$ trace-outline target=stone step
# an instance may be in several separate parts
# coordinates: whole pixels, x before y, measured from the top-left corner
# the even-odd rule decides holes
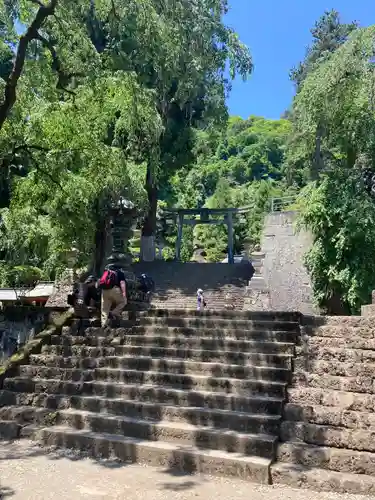
[[[46,392],[52,394],[57,393],[95,395],[105,395],[109,397],[120,397],[128,394],[132,387],[135,393],[138,387],[133,385],[136,379],[135,373],[131,384],[108,382],[80,382],[38,379],[34,380],[19,377],[4,380],[4,389],[19,392]],[[184,379],[166,374],[156,374],[154,378],[152,375],[147,379],[154,379],[154,384],[149,383],[148,385],[154,385],[161,384],[167,387],[189,391],[219,392],[239,396],[250,397],[254,395],[259,395],[284,398],[285,390],[285,385],[280,383],[249,380],[244,384],[233,385],[229,387],[227,379],[221,379],[223,386],[217,386],[215,391],[209,380],[195,378],[192,382],[197,382],[196,387],[191,384],[189,388],[184,384]]]
[[[40,379],[59,379],[56,381],[66,381],[75,383],[98,382],[105,382],[109,384],[119,384],[123,383],[128,384],[155,384],[187,390],[196,390],[215,391],[246,395],[260,392],[264,395],[282,397],[285,395],[286,383],[281,381],[276,381],[256,379],[240,379],[199,375],[189,375],[147,371],[112,369],[78,370],[70,369],[52,368],[26,365],[20,367],[20,376],[13,379],[6,379],[4,383],[4,389],[9,381],[16,380],[29,382],[35,377],[34,383],[38,383]]]
[[[157,409],[159,405],[176,406],[183,412],[185,408],[194,407],[208,410],[254,414],[266,414],[276,416],[281,415],[283,402],[283,398],[269,397],[255,395],[250,397],[240,396],[225,393],[198,391],[188,391],[167,388],[162,386],[148,385],[135,386],[131,385],[124,385],[119,398],[111,396],[87,396],[66,392],[71,390],[71,386],[63,382],[62,387],[63,393],[51,392],[28,393],[14,392],[6,390],[0,391],[0,406],[19,405],[41,406],[53,409],[61,409],[72,407],[94,411],[94,408],[100,408],[108,411],[113,408],[125,413],[128,408],[127,401],[131,407],[135,404],[144,405],[151,405]],[[55,381],[48,381],[47,387],[55,389],[51,384]],[[122,402],[118,407],[118,401]]]
[[[285,420],[294,421],[301,421],[315,424],[349,428],[356,429],[371,429],[375,430],[375,415],[373,412],[357,411],[353,411],[340,407],[336,407],[312,405],[303,406],[299,404],[287,403],[284,408],[284,416]]]
[[[31,424],[41,424],[42,426],[53,425],[56,423],[57,416],[57,412],[51,409],[29,406],[24,406],[20,405],[18,406],[4,406],[0,407],[0,421],[12,421],[21,426],[22,427]]]
[[[260,352],[246,353],[233,351],[217,350],[208,350],[177,348],[151,347],[149,346],[127,346],[103,348],[97,347],[75,346],[43,346],[42,351],[43,355],[48,355],[62,357],[66,358],[71,357],[77,357],[81,359],[95,359],[99,360],[104,357],[113,359],[128,356],[147,356],[155,358],[177,358],[195,361],[201,361],[222,362],[241,365],[254,364],[260,366],[266,365],[290,369],[293,355],[289,353],[268,353]]]
[[[227,429],[242,433],[278,435],[281,416],[262,413],[247,413],[228,410],[221,410],[214,408],[205,408],[189,406],[185,407],[165,405],[153,402],[152,403],[110,398],[72,396],[68,397],[63,395],[49,396],[31,399],[30,395],[13,393],[7,400],[14,402],[18,406],[4,406],[0,408],[0,420],[14,420],[19,423],[42,423],[49,426],[55,417],[56,411],[68,409],[84,411],[103,414],[103,412],[111,415],[124,416],[146,420],[175,422],[219,429]],[[24,407],[23,403],[35,404]]]
[[[272,484],[280,484],[287,485],[294,488],[300,488],[311,489],[317,491],[321,491],[343,493],[348,493],[356,495],[375,495],[375,478],[373,475],[357,474],[350,474],[346,472],[341,472],[331,471],[315,467],[283,463],[278,462],[271,466],[271,476]]]
[[[241,319],[224,319],[212,316],[208,317],[162,317],[142,316],[137,320],[137,324],[142,325],[168,326],[172,327],[205,328],[225,328],[260,330],[275,330],[299,332],[300,326],[298,322],[294,321],[268,321],[256,320],[256,321]],[[119,326],[129,326],[129,323],[125,323]]]
[[[353,336],[345,339],[341,338],[323,337],[310,337],[308,340],[308,349],[313,353],[315,349],[332,348],[341,348],[356,349],[371,350],[375,351],[375,339],[363,338],[359,336]]]
[[[72,409],[58,411],[57,423],[78,429],[101,433],[119,434],[125,436],[153,441],[163,441],[185,445],[196,446],[201,449],[211,449],[225,451],[231,453],[239,453],[243,455],[249,455],[272,459],[275,455],[276,451],[277,437],[269,435],[241,433],[231,430],[200,427],[187,423],[171,422],[155,422],[123,416],[118,416],[102,413],[94,413]]]
[[[334,326],[325,325],[318,327],[307,327],[306,332],[308,337],[322,337],[346,339],[354,338],[371,339],[375,339],[375,330],[374,326],[348,326],[346,324],[342,325],[332,325]]]
[[[340,448],[346,448],[351,450],[375,452],[375,442],[373,438],[375,432],[371,429],[355,429],[339,428],[331,426],[327,426],[302,422],[283,421],[281,425],[281,430],[280,437],[281,441],[299,441],[314,445],[325,446]]]
[[[102,363],[98,363],[98,358],[85,358],[93,361],[91,368],[86,364],[85,369],[107,368],[120,369],[128,369],[144,371],[158,371],[166,373],[185,374],[195,374],[212,376],[217,377],[242,378],[258,378],[266,380],[276,380],[288,382],[291,377],[291,373],[289,369],[264,366],[259,366],[249,365],[243,366],[234,364],[203,362],[197,362],[174,359],[165,359],[137,356],[139,357],[127,356],[128,357],[100,358]],[[42,355],[31,356],[30,363],[35,369],[34,373],[38,373],[37,368],[41,366],[68,369],[75,369],[82,370],[82,359],[78,358],[60,358],[58,365],[55,358],[46,357]]]
[[[296,312],[260,311],[237,311],[225,310],[218,312],[214,312],[209,310],[199,311],[192,309],[163,309],[153,308],[148,311],[139,313],[139,317],[149,316],[158,317],[178,317],[187,318],[185,317],[210,318],[213,316],[218,318],[229,319],[243,318],[243,319],[255,321],[278,321],[299,322],[301,317],[300,313]]]
[[[268,330],[234,329],[220,329],[176,327],[146,325],[144,326],[135,326],[130,329],[119,328],[117,329],[111,329],[111,334],[119,336],[130,335],[153,335],[167,337],[196,337],[212,339],[244,340],[263,341],[296,342],[298,333],[289,331]],[[85,329],[85,336],[91,336],[106,337],[108,334],[108,328],[89,328]],[[63,335],[71,335],[71,327],[63,327]]]
[[[294,351],[294,344],[285,342],[262,342],[252,341],[217,339],[209,339],[197,337],[168,337],[153,335],[130,335],[112,338],[111,336],[106,337],[86,336],[68,336],[52,335],[50,344],[55,345],[69,346],[80,345],[104,347],[116,346],[120,348],[125,345],[142,346],[169,347],[176,347],[192,349],[215,350],[225,350],[243,352],[282,353],[288,353],[292,354]],[[121,355],[121,349],[115,352]]]
[[[294,366],[295,374],[304,373],[307,371],[314,374],[322,376],[328,375],[332,376],[349,377],[373,377],[375,373],[375,363],[348,363],[337,361],[311,361],[307,362],[303,359],[298,359],[294,361]]]
[[[359,349],[354,349],[342,347],[341,348],[329,347],[309,346],[308,350],[305,355],[303,349],[297,347],[297,356],[303,358],[307,363],[310,361],[337,361],[341,363],[375,363],[375,351]]]
[[[317,406],[337,407],[343,411],[374,412],[375,414],[375,395],[363,393],[350,392],[344,391],[330,390],[318,388],[311,388],[300,387],[296,388],[288,388],[288,399],[289,403],[305,407],[310,405]]]
[[[303,372],[293,374],[293,383],[302,387],[304,386],[310,388],[320,388],[330,390],[375,394],[375,382],[373,376],[367,377],[334,376],[328,374],[320,375],[313,373]]]
[[[317,446],[310,445],[303,443],[283,443],[278,446],[277,455],[277,460],[284,463],[291,463],[309,467],[316,467],[329,470],[348,473],[373,475],[375,464],[375,453],[356,451],[349,449],[345,449]]]
[[[177,470],[189,473],[198,473],[236,477],[265,484],[269,483],[269,474],[270,460],[257,457],[244,456],[240,454],[223,452],[218,450],[202,450],[197,447],[158,441],[141,440],[117,435],[90,432],[85,430],[77,430],[62,426],[43,429],[36,437],[45,445],[68,448],[83,451],[92,457],[101,458],[116,458],[123,462],[138,463],[154,466],[166,467],[170,470]]]

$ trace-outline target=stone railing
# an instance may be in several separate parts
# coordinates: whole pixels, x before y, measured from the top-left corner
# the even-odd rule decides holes
[[[290,196],[275,198],[271,198],[271,212],[281,212],[286,211],[297,202],[297,195],[292,195]]]

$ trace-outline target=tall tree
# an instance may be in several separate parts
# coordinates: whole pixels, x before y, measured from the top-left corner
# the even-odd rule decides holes
[[[297,91],[299,91],[303,83],[308,75],[335,52],[342,44],[346,42],[350,34],[359,27],[357,22],[345,23],[341,23],[340,15],[337,11],[332,9],[331,11],[326,11],[315,24],[311,31],[313,37],[313,41],[310,47],[308,47],[305,58],[297,67],[292,69],[290,76],[291,80],[296,84]]]
[[[226,0],[195,0],[191,2],[180,0],[166,0],[162,2],[154,0],[131,1],[126,3],[119,0],[108,1],[106,10],[92,9],[90,25],[94,27],[92,39],[95,46],[102,46],[110,57],[110,67],[119,71],[135,71],[141,83],[154,90],[157,107],[164,131],[156,147],[149,155],[145,186],[149,201],[149,209],[143,225],[141,253],[144,260],[153,260],[155,252],[154,243],[157,203],[160,185],[167,173],[189,162],[193,145],[189,129],[212,119],[223,120],[226,116],[225,98],[230,85],[225,72],[229,62],[231,78],[235,77],[237,73],[245,77],[252,71],[252,62],[247,48],[241,44],[234,32],[223,24],[222,18],[228,7]],[[101,36],[97,36],[97,27],[100,26]]]

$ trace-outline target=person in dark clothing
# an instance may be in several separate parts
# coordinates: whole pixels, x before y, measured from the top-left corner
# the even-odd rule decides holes
[[[96,285],[97,281],[95,277],[90,275],[85,282],[84,293],[84,303],[87,307],[91,307],[100,308],[100,292]]]

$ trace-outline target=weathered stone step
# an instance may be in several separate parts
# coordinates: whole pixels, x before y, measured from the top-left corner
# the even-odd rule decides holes
[[[277,330],[299,332],[301,327],[297,321],[268,321],[256,320],[256,321],[241,319],[224,319],[216,317],[170,317],[153,317],[148,315],[139,318],[137,324],[141,326],[148,325],[177,327],[216,328],[263,330]]]
[[[107,413],[112,415],[132,417],[144,420],[163,421],[191,424],[202,427],[210,427],[218,429],[227,429],[242,433],[246,432],[257,434],[278,435],[281,416],[261,413],[248,413],[212,408],[170,406],[157,403],[142,402],[119,399],[72,396],[68,397],[63,395],[49,396],[42,398],[35,398],[30,401],[30,395],[13,393],[8,399],[18,406],[3,406],[0,410],[0,420],[13,420],[19,423],[27,424],[32,423],[42,423],[46,425],[51,425],[59,410],[70,409],[98,413]],[[36,406],[23,406],[23,403],[31,403]]]
[[[285,420],[294,421],[300,421],[323,425],[342,427],[357,429],[373,429],[375,432],[375,415],[373,412],[357,411],[353,411],[347,410],[341,407],[336,407],[312,405],[303,405],[289,403],[284,406],[284,414]]]
[[[303,443],[283,443],[278,446],[277,453],[277,460],[286,463],[292,463],[308,467],[312,467],[311,466],[334,471],[358,474],[366,474],[373,475],[375,466],[375,453],[356,451],[349,449],[334,448],[310,445]]]
[[[4,406],[0,407],[0,420],[5,421],[12,421],[22,426],[33,424],[41,424],[43,427],[47,425],[52,425],[56,423],[57,413],[52,409],[29,406],[21,406]]]
[[[153,335],[132,335],[112,338],[110,337],[99,337],[93,336],[89,337],[73,336],[63,336],[55,335],[51,337],[51,344],[56,345],[69,346],[80,345],[104,347],[117,346],[121,348],[122,345],[169,347],[180,347],[191,349],[216,350],[226,350],[242,352],[283,353],[294,353],[294,343],[278,342],[265,342],[234,340],[210,339],[195,337],[168,337]],[[120,350],[115,352],[121,354]]]
[[[252,457],[215,450],[201,450],[197,447],[186,446],[158,441],[154,442],[146,440],[144,441],[117,435],[89,432],[85,430],[75,430],[61,426],[43,429],[39,434],[39,438],[44,445],[55,446],[84,451],[93,457],[102,458],[116,458],[124,462],[136,462],[149,465],[166,467],[190,473],[200,473],[236,477],[246,480],[267,484],[269,480],[269,469],[271,461],[257,457]]]
[[[278,462],[271,466],[271,472],[272,484],[283,484],[295,488],[308,488],[317,491],[322,491],[342,493],[350,493],[356,495],[375,495],[375,477],[370,475],[360,474],[350,474],[346,472],[341,472],[331,471],[311,466],[303,466]]]
[[[309,346],[308,352],[303,356],[303,349],[297,347],[296,354],[307,361],[305,362],[322,360],[327,361],[336,361],[344,363],[375,363],[375,351],[358,349],[354,349],[342,347],[341,348],[331,347],[323,347],[317,346]]]
[[[84,359],[91,358],[99,359],[104,357],[109,358],[119,358],[130,355],[133,356],[147,356],[155,358],[177,358],[195,361],[201,361],[222,362],[241,365],[252,364],[262,366],[267,365],[284,368],[291,368],[291,362],[293,355],[290,353],[268,353],[260,352],[246,353],[233,351],[217,350],[208,350],[177,348],[151,347],[149,346],[127,346],[103,348],[97,347],[75,346],[58,346],[54,345],[50,346],[45,345],[42,350],[43,355],[57,356],[66,358],[71,357],[76,357]]]
[[[306,362],[306,360],[298,359],[294,361],[295,374],[307,371],[317,375],[323,376],[327,375],[345,377],[374,377],[375,373],[375,363],[348,363],[337,361],[314,361]]]
[[[160,317],[184,317],[210,318],[214,317],[231,319],[236,318],[242,318],[255,321],[273,321],[277,320],[282,321],[288,321],[299,322],[301,317],[300,313],[296,312],[260,311],[234,311],[230,310],[214,311],[209,310],[199,311],[192,309],[171,309],[153,308],[147,311],[143,311],[139,313],[139,317],[149,316]]]
[[[149,357],[138,357],[128,356],[117,358],[99,358],[103,361],[97,366],[88,367],[86,363],[85,370],[100,368],[127,369],[145,371],[157,371],[166,373],[183,374],[194,374],[211,376],[215,377],[244,378],[255,378],[265,380],[275,380],[289,382],[291,375],[290,370],[282,368],[277,368],[265,366],[243,365],[234,365],[222,363],[202,362],[198,362],[173,359],[157,359]],[[82,359],[76,358],[61,358],[57,365],[56,358],[52,358],[41,355],[31,356],[30,363],[31,366],[27,369],[30,376],[37,376],[39,372],[39,367],[44,367],[82,370]],[[98,358],[85,358],[97,362]],[[53,378],[49,376],[46,378]]]
[[[359,337],[363,339],[375,339],[375,330],[374,326],[348,326],[345,324],[343,325],[326,325],[318,327],[307,327],[306,330],[308,337],[323,337],[334,338],[349,339],[353,337],[357,338]]]
[[[239,379],[224,377],[218,377],[199,375],[189,375],[147,371],[111,369],[79,370],[29,366],[20,366],[20,377],[5,380],[4,389],[11,380],[15,380],[31,382],[33,377],[35,377],[34,382],[37,383],[39,378],[50,379],[58,379],[58,381],[65,381],[82,383],[89,382],[94,382],[146,384],[149,383],[190,390],[194,389],[201,390],[207,390],[240,394],[249,394],[262,392],[265,395],[281,397],[285,396],[286,382],[256,379]]]
[[[134,393],[138,390],[138,385],[134,386],[135,382],[139,376],[139,372],[131,373],[132,379],[132,384],[99,381],[91,382],[79,382],[42,379],[34,379],[18,377],[4,380],[4,389],[19,392],[44,392],[52,394],[58,393],[84,395],[105,395],[108,397],[118,397],[125,396],[133,386]],[[284,397],[285,391],[285,384],[270,382],[265,382],[253,380],[241,381],[231,384],[228,379],[215,379],[223,385],[216,385],[207,377],[196,377],[186,386],[186,379],[179,376],[174,376],[166,374],[155,373],[148,376],[149,386],[152,379],[155,385],[160,384],[172,388],[186,390],[211,391],[249,397],[256,394],[274,397]]]
[[[313,353],[315,349],[332,348],[343,348],[354,349],[375,350],[375,339],[362,338],[359,336],[353,336],[345,339],[341,338],[317,337],[310,337],[308,341],[308,346],[309,350]]]
[[[342,411],[375,412],[375,395],[352,392],[332,390],[317,388],[288,388],[288,402],[300,406],[316,406],[320,405],[330,407],[337,407],[342,409]]]
[[[153,335],[165,337],[194,337],[218,339],[239,340],[266,341],[295,342],[297,336],[296,332],[277,330],[267,330],[263,329],[259,330],[243,329],[241,328],[237,329],[199,328],[159,326],[145,325],[147,326],[135,326],[129,329],[121,328],[111,329],[111,333],[117,336],[136,335]],[[85,336],[91,336],[106,337],[108,334],[108,328],[94,327],[85,329]],[[63,327],[63,335],[70,335],[71,331],[70,327]]]
[[[283,421],[281,425],[281,434],[280,436],[282,441],[301,441],[309,444],[341,448],[346,448],[351,450],[375,452],[374,431],[365,429],[355,429],[339,428],[302,422]]]
[[[283,398],[267,397],[260,395],[254,395],[250,397],[240,396],[225,393],[198,391],[188,391],[166,388],[162,386],[148,385],[135,386],[131,385],[124,385],[119,398],[111,396],[84,396],[66,392],[72,387],[65,383],[62,387],[63,393],[25,393],[13,392],[6,390],[0,391],[0,405],[30,405],[47,407],[53,409],[63,409],[71,406],[94,411],[94,408],[105,409],[118,408],[120,412],[126,414],[126,401],[130,401],[129,405],[136,404],[149,404],[154,405],[156,409],[161,405],[177,406],[182,409],[193,406],[203,409],[258,414],[281,415]],[[123,405],[118,406],[118,401],[122,401]],[[54,381],[49,381],[49,388]]]
[[[76,410],[63,410],[58,412],[57,420],[60,425],[66,425],[78,429],[84,429],[94,432],[116,434],[153,441],[163,441],[195,446],[202,448],[221,450],[226,452],[257,456],[264,458],[274,458],[276,451],[277,436],[258,434],[245,434],[230,430],[222,429],[214,429],[206,427],[197,427],[193,424],[174,422],[155,422],[123,416],[117,416],[101,413],[94,413]]]
[[[371,394],[375,394],[375,382],[373,377],[355,377],[333,376],[328,374],[320,375],[314,373],[304,372],[293,374],[293,382],[301,386],[305,386],[309,388],[321,388],[331,390],[354,392]]]

